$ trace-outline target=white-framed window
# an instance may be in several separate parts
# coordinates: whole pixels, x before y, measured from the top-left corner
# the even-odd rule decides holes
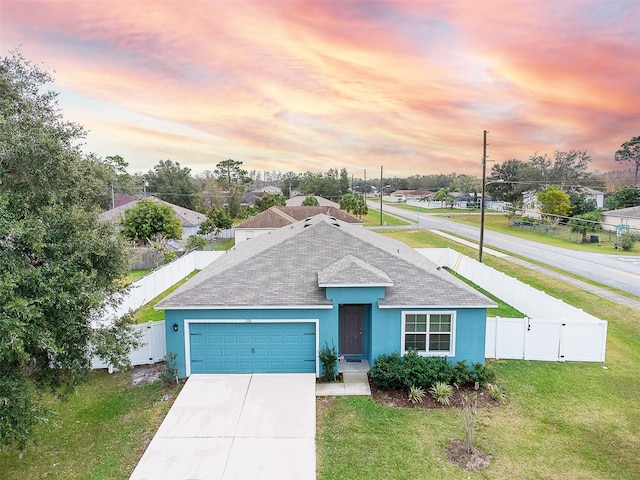
[[[416,311],[412,312],[403,312],[402,317],[402,335],[401,346],[403,354],[410,349],[418,350],[418,354],[425,356],[455,356],[455,312],[451,311],[446,312],[442,311],[431,312],[427,311]]]

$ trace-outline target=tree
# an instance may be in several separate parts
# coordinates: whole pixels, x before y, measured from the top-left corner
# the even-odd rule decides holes
[[[368,208],[365,201],[363,196],[356,194],[349,193],[342,196],[340,200],[340,208],[360,218],[368,213]]]
[[[194,250],[199,248],[203,248],[207,246],[207,239],[201,235],[191,235],[187,238],[186,247],[188,251]]]
[[[597,209],[597,203],[595,199],[587,200],[584,194],[573,193],[569,196],[571,207],[570,214],[573,216],[577,216],[593,211]]]
[[[163,244],[166,239],[180,239],[182,236],[182,227],[180,221],[172,207],[165,203],[157,203],[152,200],[144,199],[139,201],[132,207],[128,209],[124,212],[124,218],[121,223],[121,231],[124,237],[129,240],[141,244],[145,242],[158,242]]]
[[[148,191],[153,192],[156,197],[167,202],[190,209],[194,209],[196,205],[195,188],[190,174],[191,170],[186,167],[182,168],[178,162],[173,162],[170,160],[161,160],[154,168],[145,175],[148,182]]]
[[[615,208],[625,208],[640,205],[640,188],[633,186],[628,186],[620,189],[614,194],[615,200]]]
[[[530,178],[530,168],[526,163],[516,159],[510,159],[501,164],[495,164],[491,170],[491,176],[487,181],[486,192],[499,200],[518,204],[522,204],[522,193],[535,187],[531,184],[524,183]]]
[[[226,190],[226,204],[229,214],[233,217],[237,217],[240,213],[242,198],[247,185],[251,183],[251,179],[247,175],[247,171],[241,168],[243,162],[230,159],[217,163],[214,173],[217,177],[218,181]]]
[[[49,74],[28,62],[19,53],[0,59],[0,288],[2,295],[0,308],[0,444],[22,449],[33,439],[35,426],[49,416],[38,400],[38,392],[50,388],[57,392],[69,391],[83,379],[90,367],[90,356],[95,352],[118,366],[125,366],[129,349],[137,344],[126,319],[115,321],[109,328],[95,329],[90,325],[92,318],[99,319],[106,304],[113,303],[124,289],[122,279],[128,270],[128,261],[123,240],[116,234],[113,224],[98,221],[98,209],[86,197],[84,176],[89,162],[76,145],[85,132],[81,126],[64,121],[58,107],[57,94],[46,90],[46,84],[52,80]]]
[[[448,205],[450,205],[452,209],[453,207],[453,197],[450,193],[449,188],[442,188],[438,190],[434,196],[434,200],[443,202]]]
[[[545,214],[559,216],[566,216],[570,210],[571,206],[569,197],[565,192],[554,186],[549,186],[537,194],[537,198],[540,205],[540,211]]]
[[[233,222],[228,210],[219,208],[214,205],[212,205],[208,212],[206,212],[207,219],[200,226],[198,234],[205,235],[212,233],[216,234],[223,230],[232,228]]]
[[[602,230],[601,219],[602,221],[602,216],[600,212],[596,210],[572,217],[569,223],[571,232],[582,234],[582,243],[587,243],[587,232],[594,232]]]
[[[638,174],[640,170],[640,136],[636,136],[628,141],[621,144],[621,148],[615,152],[614,160],[620,162],[628,162],[634,164],[634,186],[638,186]]]
[[[274,206],[286,206],[286,198],[282,194],[270,193],[256,200],[255,205],[258,209],[261,212],[270,208]]]
[[[308,195],[303,201],[301,205],[304,206],[319,206],[319,203],[317,199],[312,195]]]

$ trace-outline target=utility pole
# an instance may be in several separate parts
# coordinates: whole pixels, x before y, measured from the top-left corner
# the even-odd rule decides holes
[[[366,167],[364,170],[364,199],[366,205],[367,184],[366,171]]]
[[[383,166],[381,166],[380,169],[380,226],[384,225],[383,224]]]
[[[482,172],[482,183],[481,206],[481,213],[480,236],[479,243],[478,260],[481,264],[483,260],[484,227],[485,223],[485,201],[486,179],[486,168],[487,134],[488,132],[484,129],[483,140]]]

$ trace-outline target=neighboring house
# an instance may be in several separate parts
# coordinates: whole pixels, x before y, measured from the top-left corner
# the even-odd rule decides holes
[[[485,362],[486,309],[497,305],[405,244],[368,230],[335,220],[325,215],[316,216],[236,246],[155,306],[165,311],[167,352],[174,353],[180,378],[198,373],[307,372],[321,373],[318,352],[324,345],[335,345],[339,354],[348,359],[366,359],[371,365],[380,354],[396,352],[403,354],[411,347],[424,356],[445,356],[452,361]]]
[[[603,229],[609,231],[616,231],[615,225],[625,225],[624,230],[627,231],[634,231],[640,234],[640,206],[635,206],[622,209],[614,210],[603,212],[602,225],[603,223]]]
[[[396,190],[389,195],[397,201],[418,201],[421,199],[433,194],[434,192],[427,190]]]
[[[116,193],[113,197],[113,206],[111,207],[115,208],[119,207],[125,204],[136,200],[136,197],[132,196],[128,194],[120,193]]]
[[[297,195],[293,196],[286,201],[286,206],[301,206],[304,201],[308,196],[302,195]],[[313,196],[318,202],[319,206],[329,206],[339,208],[339,204],[325,198],[318,196]]]
[[[584,194],[586,200],[595,200],[596,204],[596,207],[600,209],[604,208],[605,193],[588,187],[584,187],[579,190],[579,193]]]
[[[200,226],[206,219],[205,215],[201,213],[163,201],[155,197],[148,197],[147,200],[168,205],[173,209],[180,221],[183,231],[182,240],[185,241],[189,236],[197,234]],[[100,220],[120,222],[126,210],[134,206],[141,199],[136,199],[100,214]]]
[[[291,225],[306,218],[319,214],[323,214],[354,225],[362,225],[365,223],[360,219],[345,212],[334,206],[274,206],[256,215],[234,227],[236,244],[241,242],[273,231],[286,226]]]

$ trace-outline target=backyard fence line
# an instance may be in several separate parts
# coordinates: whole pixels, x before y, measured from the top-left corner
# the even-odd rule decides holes
[[[496,318],[487,318],[487,328],[485,349],[486,358],[512,358],[532,360],[565,361],[586,361],[603,362],[605,358],[607,327],[607,322],[585,312],[501,272],[448,248],[436,249],[415,249],[431,261],[441,266],[447,267],[523,313],[527,317],[518,319]]]
[[[139,332],[139,339],[142,345],[137,349],[132,351],[129,355],[130,362],[132,366],[157,363],[164,360],[166,353],[166,340],[165,321],[150,322],[143,324],[138,324],[133,326],[134,331]],[[91,362],[93,369],[101,369],[106,368],[113,372],[112,366],[98,358],[94,357]]]
[[[109,307],[100,313],[100,318],[94,319],[93,324],[94,328],[111,325],[114,320],[140,308],[151,300],[177,283],[195,270],[202,270],[225,252],[213,251],[193,251],[154,271],[130,285],[129,291],[120,297],[120,303],[115,307]]]

